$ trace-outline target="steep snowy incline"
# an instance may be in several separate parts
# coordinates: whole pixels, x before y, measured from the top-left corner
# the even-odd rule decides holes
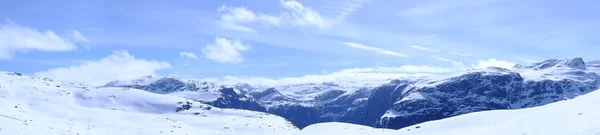
[[[527,80],[537,81],[548,80],[558,81],[566,79],[569,79],[581,81],[594,81],[598,79],[596,74],[598,74],[598,63],[593,61],[588,63],[584,62],[582,58],[576,57],[578,58],[566,59],[561,60],[553,59],[548,60],[538,63],[534,63],[528,66],[517,65],[513,67],[512,71],[518,72]]]
[[[479,135],[596,135],[600,134],[600,108],[594,106],[600,101],[600,89],[588,94],[569,100],[562,101],[542,106],[530,108],[513,110],[496,110],[471,113],[439,120],[422,123],[396,130],[383,129],[379,129],[363,126],[341,123],[322,123],[309,126],[302,130],[299,134],[324,135],[337,134],[342,132],[346,135],[379,134],[377,135]]]
[[[573,59],[557,60],[548,60],[541,63],[536,63],[531,66],[516,66],[514,71],[501,68],[474,69],[446,77],[442,77],[422,80],[404,87],[399,87],[406,84],[395,84],[396,88],[401,88],[396,96],[397,100],[393,104],[391,108],[384,114],[378,122],[377,127],[382,127],[396,129],[431,120],[437,120],[473,112],[492,110],[518,109],[538,106],[576,97],[598,89],[598,75],[594,72],[588,71],[585,64],[582,59],[578,58]],[[395,87],[392,84],[388,89]]]
[[[501,110],[478,112],[419,124],[401,129],[398,134],[421,135],[443,134],[446,135],[479,135],[483,134],[488,135],[595,135],[600,134],[600,108],[595,106],[600,100],[600,91],[595,91],[578,97],[571,100],[561,101],[543,106],[531,108],[514,110]]]
[[[264,113],[243,110],[227,109],[222,109],[176,96],[150,93],[142,90],[130,88],[98,88],[55,81],[47,78],[37,78],[25,76],[15,73],[0,71],[0,134],[4,135],[17,134],[37,135],[56,134],[96,134],[159,135],[171,134],[175,135],[216,134],[225,134],[229,135],[242,134],[254,134],[261,135],[266,133],[277,134],[288,134],[299,130],[281,117]]]

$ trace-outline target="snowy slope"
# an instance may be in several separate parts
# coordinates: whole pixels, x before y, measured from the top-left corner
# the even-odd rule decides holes
[[[403,134],[420,135],[442,134],[449,135],[479,135],[483,134],[490,135],[583,135],[595,135],[600,134],[600,108],[596,107],[596,103],[600,102],[600,91],[597,90],[586,95],[583,95],[571,100],[562,101],[539,107],[515,110],[502,110],[479,112],[448,118],[441,120],[428,122],[401,129],[398,131]],[[420,126],[420,129],[415,129],[416,126]]]
[[[593,81],[597,79],[598,67],[597,68],[598,63],[594,61],[588,62],[584,62],[582,58],[577,57],[577,58],[557,60],[559,59],[551,59],[541,62],[532,64],[527,66],[517,65],[511,70],[518,72],[527,80],[537,81],[544,80],[551,80],[558,81],[568,79],[583,81]]]
[[[596,128],[600,123],[589,121],[600,118],[593,105],[600,96],[598,89],[598,69],[600,62],[591,61],[589,65],[579,59],[551,60],[529,66],[516,67],[511,70],[499,68],[476,69],[445,76],[422,78],[404,78],[384,83],[352,83],[289,84],[270,87],[253,87],[248,84],[239,84],[228,86],[206,81],[190,80],[172,77],[156,78],[149,76],[130,81],[113,81],[105,87],[96,87],[55,81],[48,78],[38,78],[23,76],[16,73],[0,71],[0,135],[9,134],[144,134],[251,134],[357,134],[529,134],[577,134],[582,133],[593,134],[600,133]],[[304,128],[300,131],[289,122],[278,116],[246,110],[253,110],[279,115]],[[367,126],[394,128],[402,130],[376,129]],[[551,126],[551,131],[537,131]],[[246,109],[221,109],[217,107]],[[338,123],[334,121],[352,123],[356,124]]]
[[[600,108],[594,106],[600,101],[600,91],[597,90],[588,94],[569,100],[562,101],[542,106],[524,109],[510,110],[498,110],[478,112],[452,117],[440,120],[422,123],[397,130],[383,129],[379,129],[357,125],[341,123],[322,123],[309,126],[302,130],[300,134],[323,135],[329,135],[343,132],[346,135],[357,135],[368,134],[389,135],[393,134],[404,135],[596,135],[600,134]]]
[[[470,70],[452,75],[420,80],[415,83],[405,83],[391,84],[382,89],[388,91],[378,95],[381,97],[391,94],[393,99],[390,109],[386,111],[379,121],[377,127],[383,127],[397,129],[427,121],[442,119],[473,112],[492,110],[519,109],[539,106],[551,103],[565,99],[571,99],[595,90],[599,88],[599,77],[595,72],[588,70],[586,65],[581,58],[572,58],[574,59],[554,60],[549,60],[539,63],[535,63],[529,66],[516,66],[513,70],[498,68],[476,69]],[[389,103],[389,101],[376,103],[380,105]]]
[[[0,71],[0,135],[20,134],[34,135],[57,134],[99,134],[104,135],[108,134],[131,135],[175,134],[180,135],[191,134],[263,134],[267,133],[278,134],[285,134],[298,131],[298,129],[282,118],[264,113],[250,111],[218,108],[176,96],[150,93],[142,90],[129,88],[98,88],[55,81],[47,78],[36,78],[8,72]]]
[[[336,135],[340,134],[347,135],[391,135],[396,134],[397,130],[387,129],[379,129],[366,126],[345,123],[333,122],[330,122],[326,123],[322,123],[311,125],[303,129],[299,132],[294,135]],[[409,135],[411,134],[406,134]]]

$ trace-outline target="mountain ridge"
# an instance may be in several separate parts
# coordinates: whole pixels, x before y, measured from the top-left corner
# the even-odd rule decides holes
[[[560,60],[552,59],[526,66],[517,65],[511,69],[493,67],[481,69],[472,69],[450,75],[440,76],[392,80],[381,84],[360,86],[329,82],[285,85],[259,88],[254,87],[250,84],[243,84],[244,88],[237,85],[221,85],[215,89],[230,89],[239,92],[231,93],[215,92],[213,100],[195,99],[218,107],[244,109],[265,112],[282,116],[301,128],[320,122],[344,122],[376,127],[397,129],[426,121],[435,120],[478,111],[528,108],[547,104],[565,99],[569,99],[589,92],[598,88],[598,72],[593,67],[595,63],[590,65],[590,70],[581,57]],[[184,87],[169,89],[174,92],[187,91]],[[135,86],[134,88],[143,89],[147,86]],[[155,86],[161,88],[168,88],[170,85],[163,87]]]

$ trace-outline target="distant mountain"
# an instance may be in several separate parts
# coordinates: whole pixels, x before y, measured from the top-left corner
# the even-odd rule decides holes
[[[515,65],[515,68],[521,69],[525,69],[542,70],[550,68],[564,67],[578,69],[582,70],[586,70],[588,68],[587,67],[583,59],[579,57],[575,57],[577,58],[567,59],[561,59],[563,60],[556,59],[552,59],[546,60],[542,62],[536,63],[531,64],[533,65],[525,66],[519,65]]]
[[[314,124],[303,129],[299,134],[316,135],[330,135],[331,133],[342,132],[346,135],[362,135],[366,134],[387,135],[596,135],[600,134],[600,109],[596,107],[596,103],[600,102],[600,90],[594,90],[594,91],[570,100],[560,101],[547,105],[523,109],[509,110],[495,110],[476,112],[429,122],[421,123],[396,130],[384,129],[379,129],[351,124],[334,122]]]
[[[511,69],[506,69],[493,67],[484,69],[474,69],[446,76],[411,78],[400,78],[387,82],[335,82],[283,85],[278,85],[270,87],[259,86],[255,84],[220,85],[216,82],[206,82],[192,81],[171,77],[156,79],[152,81],[138,81],[147,79],[137,79],[137,81],[115,81],[129,83],[119,83],[111,82],[105,86],[110,87],[127,87],[141,89],[156,93],[177,95],[198,101],[218,107],[252,110],[266,112],[284,117],[300,128],[316,123],[327,122],[343,122],[385,128],[397,129],[428,121],[441,119],[478,111],[514,109],[526,108],[539,106],[567,99],[571,99],[598,89],[600,62],[594,61],[587,63],[580,58],[564,59],[563,60],[553,59],[525,66],[517,65]]]
[[[496,68],[474,69],[445,76],[410,78],[400,78],[386,82],[331,82],[279,85],[267,87],[255,84],[239,84],[229,85],[207,81],[174,77],[156,77],[148,76],[128,81],[112,81],[101,87],[96,87],[53,80],[49,78],[38,78],[0,70],[0,134],[26,134],[31,135],[54,134],[190,134],[198,133],[217,134],[321,134],[342,132],[349,134],[484,134],[600,134],[597,120],[600,109],[591,108],[598,98],[600,61],[585,62],[580,58],[560,60],[549,60],[524,66],[518,65],[511,69]],[[369,127],[386,128],[390,129],[378,129]],[[327,122],[344,122],[345,124]],[[296,126],[304,129],[299,131]]]

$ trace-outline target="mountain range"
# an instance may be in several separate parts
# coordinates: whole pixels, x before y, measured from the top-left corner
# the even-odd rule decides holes
[[[398,129],[428,121],[437,120],[474,112],[493,110],[507,110],[527,108],[540,106],[563,100],[571,99],[598,89],[598,84],[600,69],[600,61],[585,62],[582,58],[572,58],[570,59],[552,59],[528,65],[516,65],[511,69],[493,67],[482,69],[472,69],[450,75],[404,78],[400,78],[383,82],[330,82],[266,86],[253,84],[222,84],[215,82],[169,77],[158,78],[147,76],[133,80],[120,80],[107,83],[104,87],[119,87],[139,89],[158,94],[164,94],[177,96],[221,108],[241,109],[268,113],[280,116],[290,121],[299,128],[304,128],[313,124],[327,122],[339,122],[355,124],[378,128]]]
[[[113,81],[103,86],[92,86],[61,81],[43,77],[33,77],[14,72],[0,71],[0,134],[25,134],[29,135],[66,134],[127,134],[162,135],[229,134],[262,135],[266,134],[287,135],[314,134],[336,134],[342,132],[349,135],[370,134],[408,134],[413,135],[448,134],[452,135],[505,134],[558,134],[591,135],[600,133],[600,124],[596,119],[600,118],[600,110],[592,106],[600,100],[600,93],[598,85],[600,66],[600,61],[591,61],[585,62],[580,58],[558,60],[554,59],[528,65],[517,65],[511,69],[496,68],[474,69],[449,75],[400,78],[383,82],[331,82],[281,85],[269,86],[253,84],[226,84],[186,78],[145,76],[138,79]]]

